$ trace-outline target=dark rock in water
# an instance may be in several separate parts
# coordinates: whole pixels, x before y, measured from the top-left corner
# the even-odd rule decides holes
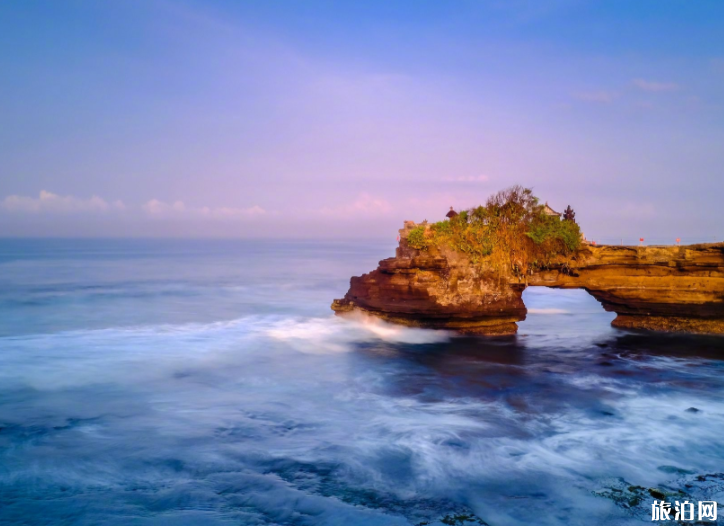
[[[667,465],[664,465],[657,467],[658,470],[667,473],[671,473],[683,475],[690,475],[695,472],[674,466]]]
[[[677,332],[724,334],[724,243],[683,246],[640,247],[632,246],[600,246],[582,245],[571,261],[563,259],[553,261],[546,268],[515,276],[497,269],[485,257],[475,263],[464,253],[446,245],[428,247],[424,250],[413,249],[408,242],[409,234],[420,225],[407,220],[401,234],[396,256],[380,261],[377,270],[351,279],[350,288],[343,299],[333,300],[332,309],[341,316],[357,311],[370,314],[392,322],[406,325],[494,335],[512,334],[517,331],[517,321],[525,320],[527,312],[521,294],[529,286],[575,289],[583,288],[601,302],[605,310],[619,314],[611,324],[619,328]],[[430,225],[421,225],[431,236]]]
[[[700,475],[696,477],[696,481],[700,482],[713,481],[718,481],[721,486],[720,490],[724,490],[724,473],[717,473],[715,474]]]
[[[650,495],[656,499],[662,500],[666,498],[666,494],[655,488],[649,488],[648,491]]]
[[[440,520],[443,524],[453,526],[463,526],[471,524],[475,525],[476,524],[482,526],[490,526],[484,521],[475,515],[463,514],[459,514],[455,515],[447,515]]]
[[[604,343],[596,343],[595,345],[601,348],[605,348],[609,346],[608,344]]]
[[[620,478],[607,481],[602,489],[592,492],[596,496],[609,499],[626,512],[626,514],[647,522],[651,522],[651,508],[654,499],[669,502],[673,511],[676,501],[687,500],[691,502],[717,500],[724,490],[724,473],[693,476],[689,474],[669,482],[656,488],[647,488],[637,485],[633,485]],[[680,474],[687,471],[671,466],[660,466],[658,470]]]
[[[435,520],[426,520],[416,523],[416,526],[427,526],[440,523],[451,526],[491,526],[490,524],[475,515],[471,513],[455,513],[453,514],[449,513]]]
[[[641,486],[631,485],[621,479],[611,482],[609,486],[603,489],[592,492],[597,496],[606,498],[613,501],[619,506],[625,509],[634,509],[638,506],[648,497],[645,492],[645,488]]]
[[[695,407],[691,407],[687,409],[686,408],[686,412],[695,413],[702,411]]]

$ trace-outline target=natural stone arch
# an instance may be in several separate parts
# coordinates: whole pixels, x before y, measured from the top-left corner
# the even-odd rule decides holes
[[[600,302],[604,309],[618,314],[612,325],[617,327],[689,332],[724,334],[724,243],[678,246],[583,246],[569,262],[520,278],[501,280],[500,274],[482,265],[475,265],[462,254],[443,247],[422,252],[409,247],[405,237],[416,224],[408,221],[400,232],[400,244],[394,258],[382,260],[375,271],[351,279],[350,289],[343,299],[333,301],[332,309],[340,315],[357,309],[399,324],[493,334],[515,333],[517,321],[525,320],[527,310],[522,299],[523,289],[531,286],[586,290]]]

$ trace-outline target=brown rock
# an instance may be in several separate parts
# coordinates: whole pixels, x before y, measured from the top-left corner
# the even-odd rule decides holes
[[[377,270],[351,279],[351,287],[344,298],[333,302],[332,309],[340,315],[354,310],[365,312],[389,321],[406,325],[490,334],[510,334],[518,330],[515,322],[524,320],[527,312],[521,296],[526,286],[543,286],[559,288],[583,288],[600,301],[605,309],[619,314],[612,324],[618,327],[657,330],[724,334],[724,243],[686,246],[640,247],[616,246],[583,246],[570,261],[560,261],[548,269],[537,272],[523,279],[504,277],[484,264],[473,264],[466,256],[447,247],[432,247],[424,252],[408,247],[407,236],[416,223],[407,220],[400,234],[400,244],[395,257],[380,261]]]
[[[583,288],[599,300],[607,311],[617,312],[618,316],[612,324],[617,327],[656,330],[671,332],[724,333],[724,243],[681,246],[628,247],[624,246],[585,246],[576,255],[569,272],[561,272],[561,267],[539,272],[529,278],[529,285],[568,288]]]

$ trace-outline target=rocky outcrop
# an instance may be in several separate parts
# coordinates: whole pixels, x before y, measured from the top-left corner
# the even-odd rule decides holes
[[[724,243],[683,246],[586,246],[578,252],[566,273],[559,267],[533,274],[528,280],[528,285],[566,288],[583,288],[600,301],[605,309],[619,314],[612,324],[616,327],[703,333],[724,333]]]
[[[407,236],[416,223],[406,222],[400,233],[400,244],[395,257],[383,260],[375,271],[351,279],[351,287],[344,298],[333,302],[332,309],[339,314],[355,311],[362,311],[393,322],[416,326],[492,334],[508,334],[517,331],[516,322],[526,319],[526,309],[522,300],[522,292],[528,285],[561,288],[583,288],[601,302],[604,309],[618,313],[612,325],[625,328],[724,334],[724,243],[666,247],[597,246],[585,245],[569,260],[556,262],[547,269],[519,278],[501,278],[499,273],[483,264],[474,264],[464,255],[447,247],[432,247],[424,252],[408,247]]]

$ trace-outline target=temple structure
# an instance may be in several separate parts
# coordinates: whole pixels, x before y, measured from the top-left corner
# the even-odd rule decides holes
[[[546,215],[551,216],[556,216],[560,217],[562,214],[558,212],[557,212],[550,207],[547,202],[546,202],[544,206],[544,210],[543,211]]]

